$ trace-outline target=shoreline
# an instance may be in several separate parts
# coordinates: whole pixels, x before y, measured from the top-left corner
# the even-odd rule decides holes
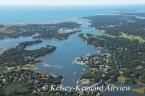
[[[39,25],[44,24],[55,24],[65,22],[74,22],[78,23],[78,21],[77,20],[81,18],[84,18],[82,17],[71,17],[73,18],[68,18],[60,20],[53,20],[45,19],[38,21],[36,20],[23,22],[13,23],[8,23],[0,24],[1,25],[9,26],[12,25],[23,25],[36,24],[41,24]]]

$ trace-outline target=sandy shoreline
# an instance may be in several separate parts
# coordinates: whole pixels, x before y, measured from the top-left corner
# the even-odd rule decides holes
[[[45,67],[52,67],[60,69],[63,68],[61,66],[57,66],[48,64],[43,62],[38,63],[41,64]],[[39,70],[39,69],[38,68],[38,70]]]

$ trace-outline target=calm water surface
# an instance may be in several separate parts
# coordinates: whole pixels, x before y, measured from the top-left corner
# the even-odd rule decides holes
[[[96,34],[100,35],[105,33],[104,32],[93,29],[88,26],[88,21],[86,20],[79,20],[81,21],[77,21],[82,24],[82,28],[81,26],[82,32],[73,34],[69,36],[69,38],[65,40],[61,40],[63,41],[53,39],[49,40],[44,40],[43,43],[27,47],[27,50],[30,50],[35,49],[41,46],[46,46],[48,44],[56,46],[58,48],[55,51],[47,55],[40,57],[40,59],[44,61],[46,63],[52,66],[48,67],[47,67],[42,64],[38,64],[37,67],[41,70],[49,73],[53,73],[62,74],[64,78],[63,82],[61,82],[65,85],[70,85],[70,86],[75,84],[76,80],[78,80],[82,74],[84,74],[86,72],[87,68],[84,66],[76,64],[73,64],[73,61],[76,57],[87,54],[96,52],[100,49],[95,48],[91,46],[89,46],[80,38],[77,36],[81,33],[87,33]]]

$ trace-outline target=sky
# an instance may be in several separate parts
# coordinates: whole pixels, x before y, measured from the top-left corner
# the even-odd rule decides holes
[[[117,4],[145,4],[145,0],[0,0],[0,5],[110,5],[114,4],[112,5]]]

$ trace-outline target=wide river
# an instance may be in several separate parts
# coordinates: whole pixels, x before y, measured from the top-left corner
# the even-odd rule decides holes
[[[65,85],[70,86],[75,85],[75,83],[81,76],[83,74],[87,72],[87,67],[85,66],[80,65],[76,64],[73,64],[73,60],[77,57],[83,55],[96,52],[100,50],[91,46],[87,45],[78,35],[82,33],[87,33],[100,35],[104,34],[104,31],[95,30],[95,29],[88,26],[89,24],[88,20],[84,19],[74,19],[73,21],[77,22],[81,24],[81,32],[75,33],[69,36],[67,39],[63,40],[59,40],[53,39],[43,40],[43,42],[41,43],[29,46],[25,49],[30,50],[40,48],[49,44],[49,45],[53,45],[57,47],[57,49],[53,52],[39,58],[40,59],[45,63],[49,65],[50,66],[44,66],[44,64],[37,64],[36,67],[40,70],[44,72],[60,74],[61,75],[63,75],[63,79],[62,84]],[[30,37],[22,37],[14,39],[8,39],[0,40],[0,48],[9,48],[17,46],[20,42],[29,41],[33,40],[32,36]]]
[[[73,34],[68,37],[68,39],[64,40],[57,40],[53,39],[49,40],[44,40],[43,43],[42,43],[28,47],[27,49],[34,49],[41,46],[45,46],[47,44],[53,45],[57,47],[57,49],[53,52],[47,55],[40,57],[40,59],[44,61],[44,62],[50,64],[48,65],[52,65],[50,67],[46,67],[42,64],[38,64],[37,67],[41,70],[50,73],[50,72],[54,73],[61,74],[63,75],[64,79],[62,83],[65,85],[72,85],[76,82],[75,81],[79,79],[81,75],[85,73],[87,69],[85,68],[87,67],[76,64],[73,64],[73,60],[77,57],[83,55],[96,52],[97,50],[98,52],[97,48],[91,47],[93,46],[88,46],[84,41],[79,38],[78,34],[83,33],[92,33],[100,35],[104,33],[101,31],[96,31],[96,30],[89,27],[88,24],[87,20],[80,20],[80,22],[78,22],[82,24],[81,30],[82,28],[82,32]]]

